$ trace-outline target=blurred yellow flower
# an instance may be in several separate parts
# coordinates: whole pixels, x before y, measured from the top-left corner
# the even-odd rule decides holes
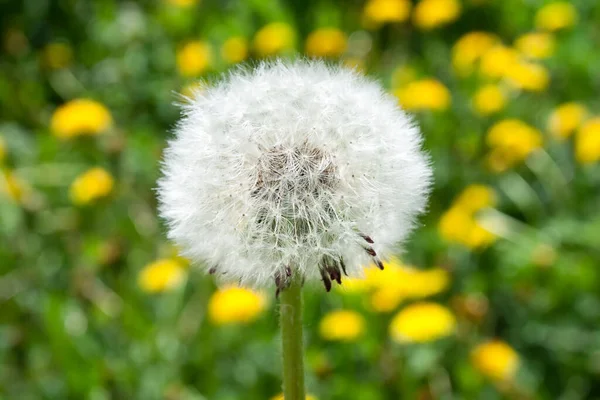
[[[43,51],[43,56],[44,62],[46,66],[52,69],[60,69],[69,66],[71,62],[73,57],[73,53],[71,47],[64,43],[57,42],[55,43],[51,43],[46,46]]]
[[[497,84],[487,84],[478,89],[474,96],[473,103],[475,110],[480,114],[486,116],[499,112],[506,106],[506,96]]]
[[[199,3],[199,0],[166,0],[168,3],[178,7],[190,7],[194,5]]]
[[[412,66],[408,65],[401,65],[395,69],[392,73],[391,80],[392,88],[396,89],[400,87],[404,86],[411,82],[415,80],[417,75],[415,70]]]
[[[585,164],[597,162],[600,158],[600,117],[596,117],[589,120],[579,129],[575,138],[575,155],[578,162]]]
[[[224,42],[221,48],[221,55],[224,60],[228,63],[233,64],[238,63],[243,61],[247,58],[248,54],[248,42],[246,38],[237,36],[228,39]]]
[[[459,75],[465,76],[473,72],[475,65],[487,51],[496,45],[499,41],[498,37],[493,34],[486,32],[475,31],[466,34],[459,39],[454,45],[452,49],[452,60],[453,66]]]
[[[487,156],[485,160],[488,168],[495,173],[500,173],[504,172],[509,169],[520,161],[520,157],[514,155],[508,150],[501,148],[493,148]]]
[[[73,203],[77,205],[86,205],[100,198],[108,196],[112,191],[114,184],[113,177],[104,169],[97,167],[89,170],[78,176],[70,186],[70,197]]]
[[[322,28],[314,31],[309,34],[306,40],[305,49],[306,54],[313,57],[338,57],[343,54],[347,46],[347,38],[345,33],[338,29],[334,28]]]
[[[398,22],[402,22],[408,19],[411,8],[411,2],[408,0],[368,0],[364,9],[364,17],[369,23],[373,23],[377,25],[381,24]]]
[[[345,279],[341,287],[342,292],[359,293],[370,292],[370,305],[375,312],[388,312],[394,310],[404,299],[411,299],[422,298],[434,295],[443,291],[448,287],[450,279],[448,272],[440,268],[434,268],[423,270],[404,265],[396,257],[384,262],[384,271],[380,271],[374,264],[365,269],[365,279]]]
[[[393,311],[399,306],[401,302],[407,298],[406,295],[398,285],[389,284],[391,285],[384,285],[373,292],[370,297],[370,305],[372,310],[379,313],[385,313]]]
[[[392,320],[389,328],[389,332],[392,339],[400,343],[414,342],[419,343],[433,341],[449,335],[454,332],[456,325],[456,320],[452,313],[447,308],[435,303],[427,302],[420,302],[409,305],[398,312]]]
[[[517,88],[528,91],[537,91],[537,92],[545,90],[548,86],[549,82],[549,74],[546,68],[539,64],[521,61],[508,68],[506,76],[508,78],[508,82]]]
[[[177,52],[176,57],[176,62],[179,73],[185,77],[195,77],[200,75],[208,69],[212,63],[213,58],[211,45],[209,43],[202,41],[189,41],[182,46]]]
[[[53,114],[51,118],[50,125],[51,130],[55,136],[64,139],[70,138],[81,135],[95,135],[104,132],[112,123],[112,118],[108,109],[102,104],[93,100],[87,99],[74,99],[58,107]]]
[[[449,107],[451,100],[450,92],[442,83],[434,79],[425,79],[411,82],[404,87],[398,89],[394,92],[403,108],[413,111],[426,110],[434,110],[438,111],[445,110]]]
[[[481,248],[487,246],[496,240],[496,236],[481,226],[477,221],[472,211],[457,206],[453,206],[442,215],[438,228],[440,234],[443,239],[449,242],[461,244],[471,249]]]
[[[505,76],[507,71],[508,71],[519,62],[519,56],[516,50],[502,45],[496,45],[484,53],[481,58],[480,69],[481,73],[486,76],[492,78],[501,78]]]
[[[569,2],[565,1],[560,1],[551,3],[544,6],[538,10],[535,16],[535,25],[539,30],[555,31],[572,26],[578,21],[578,15],[575,6]]]
[[[484,375],[496,381],[509,381],[515,376],[519,363],[518,353],[505,342],[498,340],[492,340],[477,346],[471,353],[471,360],[475,368]]]
[[[283,393],[281,394],[280,394],[271,398],[271,400],[285,400],[284,397]],[[305,399],[308,400],[317,400],[317,398],[311,395],[306,395]]]
[[[28,189],[24,182],[15,175],[15,173],[9,170],[0,170],[0,193],[7,197],[11,200],[16,203],[21,203]]]
[[[365,322],[363,316],[355,311],[345,310],[340,310],[331,312],[325,315],[321,321],[319,327],[319,331],[322,338],[333,341],[342,341],[351,342],[363,335],[365,328]]]
[[[457,0],[421,0],[416,6],[413,15],[413,20],[416,26],[426,30],[435,28],[439,26],[447,24],[454,21],[459,17],[461,10],[461,3]]]
[[[342,281],[342,285],[336,286],[336,288],[344,293],[355,294],[359,293],[363,293],[371,289],[371,287],[366,279],[358,278],[347,278]]]
[[[295,44],[295,33],[289,24],[281,22],[274,22],[263,27],[255,34],[253,42],[254,49],[259,56],[264,57],[272,56],[293,49]]]
[[[433,268],[425,270],[418,269],[405,265],[396,258],[390,260],[383,263],[385,268],[382,272],[376,266],[372,266],[366,269],[366,279],[374,289],[396,287],[406,298],[421,298],[430,296],[441,292],[447,288],[449,281],[448,272],[440,268]]]
[[[490,128],[487,134],[487,141],[490,147],[502,150],[510,154],[513,158],[514,162],[518,162],[523,160],[531,153],[542,146],[542,135],[538,130],[522,121],[515,119],[505,119],[497,123]]]
[[[184,266],[178,261],[174,259],[167,258],[165,259],[160,259],[145,266],[138,274],[138,284],[143,291],[150,293],[156,293],[168,291],[178,287],[185,281],[186,273]]]
[[[6,150],[6,145],[4,140],[1,136],[0,139],[0,163],[1,163],[5,160],[7,151]]]
[[[480,184],[469,184],[454,201],[454,205],[465,210],[465,211],[473,213],[488,207],[492,207],[496,205],[496,195],[494,190],[488,186]]]
[[[520,53],[529,58],[542,59],[548,58],[554,53],[555,47],[555,42],[554,38],[551,34],[542,32],[534,32],[525,34],[516,39],[514,46]]]
[[[212,322],[218,325],[234,324],[241,323],[248,323],[257,319],[266,306],[266,300],[263,294],[244,288],[233,286],[227,286],[217,290],[210,298],[208,306],[208,314]]]
[[[581,104],[575,102],[563,103],[555,109],[551,114],[548,121],[548,129],[553,136],[560,139],[565,139],[572,135],[572,134],[582,123],[587,113],[586,107]]]

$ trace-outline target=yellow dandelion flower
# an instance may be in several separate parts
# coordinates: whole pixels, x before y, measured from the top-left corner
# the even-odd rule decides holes
[[[555,48],[555,42],[554,38],[551,34],[542,32],[526,33],[515,40],[514,46],[520,53],[527,57],[537,59],[544,59],[553,55]]]
[[[104,169],[97,167],[89,170],[78,176],[70,186],[70,197],[73,203],[77,205],[86,205],[100,198],[108,196],[112,191],[114,184],[113,177]]]
[[[365,328],[365,322],[363,317],[358,312],[347,310],[340,310],[331,312],[325,315],[321,321],[319,327],[320,336],[326,340],[351,342],[363,335]]]
[[[531,153],[542,146],[542,135],[538,130],[522,121],[515,119],[506,119],[498,122],[490,128],[487,134],[487,141],[490,147],[504,150],[512,154],[515,161],[519,161],[523,160]]]
[[[293,49],[295,44],[295,32],[289,24],[281,22],[274,22],[263,27],[255,34],[253,42],[254,49],[259,57],[266,57],[276,55]]]
[[[9,170],[0,170],[0,193],[11,200],[16,203],[21,203],[27,193],[28,189],[29,189],[23,181],[13,172]]]
[[[398,312],[392,320],[389,328],[389,332],[392,339],[400,343],[414,342],[419,343],[434,341],[453,333],[456,326],[456,321],[454,316],[447,308],[435,303],[427,302],[420,302],[409,305]]]
[[[539,30],[554,31],[573,26],[578,21],[578,14],[574,5],[566,1],[560,1],[548,4],[538,10],[535,16],[535,25]]]
[[[345,33],[338,29],[334,28],[322,28],[314,31],[309,34],[306,40],[305,49],[306,54],[313,57],[338,57],[343,54],[347,46],[347,38]]]
[[[596,117],[589,120],[579,129],[575,138],[575,155],[578,162],[582,164],[587,164],[597,162],[600,158],[600,117]]]
[[[6,149],[6,145],[4,140],[1,136],[0,139],[0,163],[1,163],[5,160],[7,151]]]
[[[506,343],[499,340],[492,340],[477,346],[471,353],[471,360],[475,368],[484,375],[496,381],[509,381],[513,379],[518,368],[519,362],[519,357],[515,350]]]
[[[499,112],[505,107],[507,99],[504,93],[497,84],[487,84],[480,88],[475,94],[473,100],[473,104],[476,111],[481,115],[487,116]]]
[[[396,89],[402,87],[415,80],[417,76],[416,70],[411,66],[407,65],[403,65],[396,68],[392,73],[391,80],[392,88]]]
[[[447,270],[437,267],[424,270],[418,270],[414,269],[410,272],[406,272],[409,276],[406,280],[407,289],[406,292],[408,297],[415,299],[428,297],[442,292],[447,289],[450,283],[450,276]],[[405,267],[405,271],[409,271],[411,270]]]
[[[380,288],[385,286],[391,282],[397,281],[399,277],[399,271],[402,266],[401,261],[397,258],[393,257],[391,259],[383,261],[384,266],[384,270],[381,270],[373,264],[364,269],[365,275],[365,281],[370,288]]]
[[[478,184],[471,184],[464,189],[454,202],[455,206],[463,209],[469,212],[476,212],[482,209],[495,206],[496,202],[496,195],[494,190],[489,186]]]
[[[485,159],[487,167],[494,173],[500,173],[504,172],[509,169],[520,161],[521,161],[521,158],[512,154],[509,150],[502,148],[494,148],[486,155]]]
[[[396,308],[404,299],[413,298],[424,298],[441,292],[447,288],[450,279],[447,271],[440,268],[434,268],[423,270],[404,265],[396,257],[384,262],[384,271],[380,270],[377,266],[371,265],[365,269],[364,279],[356,278],[344,280],[340,290],[351,293],[362,293],[369,292],[371,304],[374,311],[381,312],[387,312]]]
[[[473,223],[470,229],[469,234],[465,239],[463,244],[467,247],[471,249],[477,249],[486,247],[490,245],[495,242],[497,238],[496,235],[489,231],[478,223],[474,218],[472,221]]]
[[[517,88],[528,91],[532,91],[539,92],[545,90],[548,86],[550,78],[547,70],[543,65],[527,62],[519,62],[508,68],[506,75],[509,83]]]
[[[574,131],[581,125],[587,114],[587,108],[581,104],[575,102],[563,103],[555,109],[551,114],[548,121],[548,129],[553,136],[560,139],[565,139],[571,136]]]
[[[221,48],[221,56],[227,63],[232,64],[239,63],[243,61],[247,58],[248,54],[248,42],[246,38],[237,36],[228,39],[224,42]]]
[[[337,290],[341,291],[342,293],[353,294],[358,294],[363,293],[367,291],[371,288],[369,284],[366,279],[358,278],[347,278],[343,280],[341,285],[336,286]]]
[[[280,394],[275,396],[270,399],[272,400],[285,400],[284,397],[283,393]],[[307,400],[317,400],[317,398],[316,397],[309,394],[304,398]]]
[[[434,79],[424,79],[409,83],[404,87],[396,90],[394,93],[398,98],[401,106],[408,110],[414,111],[425,110],[433,110],[440,111],[445,110],[449,107],[451,100],[450,90],[440,82]]]
[[[208,306],[208,314],[212,322],[218,325],[222,325],[242,323],[248,323],[257,319],[266,306],[266,299],[264,294],[240,287],[232,286],[227,286],[217,290],[210,298]]]
[[[212,52],[212,48],[209,43],[202,41],[189,41],[182,46],[177,52],[176,57],[176,62],[179,74],[185,77],[195,77],[200,75],[208,69],[212,63],[213,56]]]
[[[51,118],[50,125],[51,130],[54,135],[62,139],[66,139],[81,135],[97,135],[107,130],[112,123],[112,118],[108,109],[102,104],[93,100],[87,99],[75,99],[60,106],[56,109]]]
[[[465,76],[473,72],[476,64],[484,54],[499,42],[499,37],[487,32],[474,31],[466,34],[459,39],[454,45],[452,49],[452,63],[454,68],[460,75]]]
[[[184,281],[186,277],[186,271],[183,265],[178,260],[168,258],[166,259],[160,259],[145,266],[138,274],[138,286],[144,291],[150,293],[157,293],[172,290],[180,286]]]
[[[462,208],[454,206],[452,207],[442,215],[438,228],[441,237],[448,242],[461,244],[471,249],[481,248],[491,244],[496,240],[496,236],[484,228],[479,224],[470,210],[466,210]]]
[[[411,2],[408,0],[368,0],[364,8],[364,18],[370,23],[378,25],[388,23],[403,22],[409,18],[411,7]]]
[[[517,51],[511,48],[501,45],[496,45],[484,53],[481,58],[480,67],[481,74],[491,78],[501,78],[505,76],[506,72],[515,66],[519,61],[519,55]]]
[[[453,22],[459,17],[461,10],[460,2],[456,0],[421,0],[416,6],[413,15],[413,19],[416,26],[426,30],[435,28]]]
[[[168,3],[174,6],[179,7],[185,8],[193,6],[199,3],[199,0],[166,0]]]
[[[388,285],[377,289],[370,295],[370,305],[372,310],[376,312],[383,313],[391,312],[399,306],[401,302],[407,298],[406,294],[401,288],[396,285]]]
[[[71,47],[64,43],[56,42],[58,43],[51,43],[46,46],[43,51],[43,59],[46,66],[51,69],[59,69],[67,67],[72,63],[73,53]]]

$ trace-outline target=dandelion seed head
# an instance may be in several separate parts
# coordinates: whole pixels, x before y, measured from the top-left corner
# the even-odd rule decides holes
[[[293,274],[299,274],[307,281],[341,281],[342,272],[355,277],[376,257],[387,257],[412,229],[417,215],[424,211],[431,177],[428,157],[422,152],[420,130],[397,105],[397,100],[374,82],[352,70],[315,61],[265,61],[252,69],[240,67],[214,86],[195,94],[183,107],[183,115],[165,152],[161,178],[158,184],[160,212],[168,225],[168,235],[189,259],[200,261],[223,279],[249,286],[264,286],[273,281],[284,282]]]

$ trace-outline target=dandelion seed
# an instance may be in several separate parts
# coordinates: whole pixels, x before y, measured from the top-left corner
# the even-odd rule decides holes
[[[321,281],[328,292],[333,282],[342,283],[342,276],[361,276],[364,265],[374,263],[383,269],[381,260],[389,256],[414,227],[415,217],[424,210],[431,177],[428,160],[421,150],[421,135],[414,123],[397,105],[397,101],[377,84],[351,70],[314,61],[263,62],[253,70],[238,69],[217,85],[197,94],[184,108],[184,114],[166,151],[158,190],[161,214],[169,226],[169,236],[189,259],[204,262],[208,271],[225,280],[248,286],[262,287],[275,283],[277,294],[288,286],[294,275],[307,282]]]

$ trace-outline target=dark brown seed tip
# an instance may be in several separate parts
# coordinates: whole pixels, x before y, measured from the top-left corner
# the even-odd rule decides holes
[[[359,237],[360,236],[368,243],[373,244],[374,242],[371,237],[362,233],[359,233]]]
[[[380,270],[384,270],[384,265],[381,260],[380,260],[377,258],[374,260],[376,264]]]
[[[215,273],[217,269],[216,267],[211,267],[208,271],[208,273],[212,275],[215,274]]]
[[[320,268],[320,271],[325,288],[328,293],[331,289],[331,281],[324,268]]]
[[[370,247],[366,247],[368,248],[365,248],[365,250],[370,256],[374,257],[378,256],[377,255],[374,249]]]

